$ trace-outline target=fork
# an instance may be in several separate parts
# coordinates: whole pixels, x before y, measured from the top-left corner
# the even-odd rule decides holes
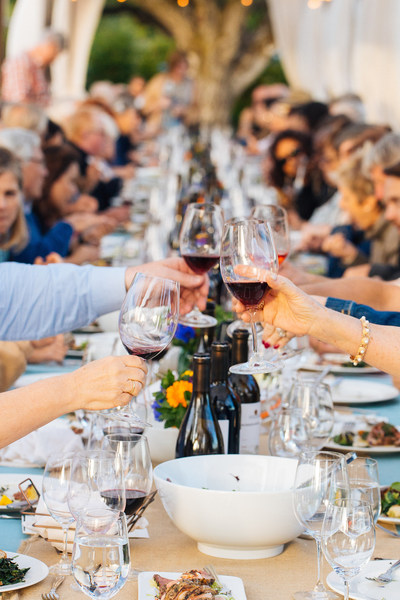
[[[376,577],[366,577],[366,579],[377,582],[377,583],[381,584],[380,587],[382,587],[389,583],[393,580],[393,574],[396,569],[400,566],[400,560],[398,560],[392,565],[391,566],[388,570]]]
[[[231,590],[227,588],[227,586],[223,584],[219,578],[217,573],[213,565],[209,564],[202,568],[205,572],[213,577],[216,583],[220,589],[222,593],[230,595],[231,594]]]
[[[59,600],[60,596],[59,595],[56,591],[58,587],[62,584],[65,579],[65,577],[64,576],[60,576],[54,583],[48,593],[44,593],[40,596],[42,596],[42,600]]]

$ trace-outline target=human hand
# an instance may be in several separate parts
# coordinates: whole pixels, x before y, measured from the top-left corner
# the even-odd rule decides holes
[[[347,268],[344,273],[342,277],[368,277],[369,273],[371,269],[371,265],[369,263],[365,264],[352,267]]]
[[[30,354],[28,362],[31,364],[35,364],[44,362],[55,361],[61,364],[68,350],[63,333],[51,338],[47,338],[31,343],[34,349],[32,353]]]
[[[193,272],[182,258],[178,257],[172,257],[166,259],[145,264],[138,267],[132,267],[127,269],[125,278],[126,288],[128,289],[136,272],[141,272],[160,277],[162,277],[176,281],[180,283],[180,314],[186,314],[196,305],[203,311],[206,307],[209,284],[207,275],[198,275]]]
[[[34,260],[34,264],[37,265],[43,265],[56,264],[64,262],[63,258],[57,253],[56,252],[52,252],[46,256],[45,259],[39,256]]]
[[[87,228],[100,223],[107,223],[107,217],[100,215],[90,213],[76,212],[77,213],[72,213],[66,216],[63,220],[68,223],[72,226],[76,233],[80,234]]]
[[[97,213],[99,206],[98,200],[94,197],[88,194],[81,194],[76,201],[70,205],[71,209],[71,213],[79,212],[92,213]]]
[[[235,267],[235,272],[239,275],[267,283],[270,289],[265,294],[263,298],[263,308],[256,313],[255,319],[275,328],[279,328],[291,334],[302,336],[310,333],[314,321],[319,318],[324,308],[319,302],[298,288],[286,278],[274,274],[267,270],[243,265]],[[245,309],[244,305],[235,300],[232,307],[245,321],[250,322],[250,315]],[[273,333],[270,327],[267,328],[266,342]]]
[[[139,357],[126,355],[122,356],[112,356],[91,362],[68,375],[71,383],[71,395],[75,399],[76,409],[80,408],[95,411],[126,405],[130,401],[132,396],[137,396],[145,385],[147,370],[145,362]]]
[[[107,220],[103,220],[86,228],[81,234],[81,239],[83,243],[91,244],[96,246],[100,244],[101,238],[110,233],[116,228],[116,221],[107,218]]]
[[[357,254],[357,249],[352,243],[348,241],[342,233],[338,232],[329,236],[323,241],[322,246],[323,251],[330,254],[335,257],[342,259],[348,262],[350,262],[356,258]]]

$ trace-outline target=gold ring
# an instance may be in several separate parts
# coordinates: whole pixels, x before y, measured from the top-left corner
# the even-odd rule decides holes
[[[279,336],[279,338],[283,338],[287,336],[287,332],[284,330],[280,328],[277,328],[277,332]]]
[[[132,389],[131,395],[134,396],[135,396],[136,388],[136,381],[133,380],[132,383],[133,384]]]

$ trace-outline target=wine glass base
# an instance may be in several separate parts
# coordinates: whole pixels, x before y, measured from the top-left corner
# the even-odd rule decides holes
[[[307,592],[306,591],[302,592],[296,592],[293,596],[294,600],[339,600],[341,597],[331,591],[326,589],[324,590],[314,590]]]
[[[122,410],[124,409],[108,409],[110,410],[98,411],[102,414],[111,420],[118,421],[123,421],[129,424],[133,427],[137,427],[139,429],[143,429],[147,427],[152,427],[152,424],[142,419],[136,415],[128,409]]]
[[[191,311],[191,312],[179,318],[179,324],[195,328],[207,328],[216,326],[219,322],[213,316],[205,315],[199,311]]]
[[[49,571],[51,574],[68,576],[72,574],[72,564],[71,562],[67,563],[63,563],[59,562],[49,567]]]
[[[249,361],[244,363],[240,363],[235,365],[232,365],[229,370],[231,373],[238,374],[268,373],[273,372],[280,369],[281,365],[277,362],[273,363],[265,360],[261,360],[253,363]]]

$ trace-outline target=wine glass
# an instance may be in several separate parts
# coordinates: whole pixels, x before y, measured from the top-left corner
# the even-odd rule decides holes
[[[345,499],[338,499],[328,504],[326,511],[322,529],[322,547],[325,558],[337,574],[344,580],[345,588],[344,600],[349,600],[349,588],[350,580],[357,575],[370,559],[373,553],[375,545],[375,527],[370,504],[350,498]]]
[[[222,210],[218,205],[207,203],[201,204],[189,204],[186,210],[180,233],[180,252],[189,267],[197,274],[205,274],[217,263],[219,259],[224,220]],[[185,316],[181,316],[179,322],[184,325],[199,328],[205,328],[217,325],[217,320],[210,315],[203,315],[197,306]]]
[[[80,590],[92,598],[101,598],[107,600],[117,594],[126,582],[129,570],[130,558],[129,542],[125,515],[121,513],[119,517],[105,533],[88,533],[85,527],[78,523],[76,530],[72,556],[72,573]]]
[[[257,333],[254,318],[256,312],[262,308],[264,294],[269,290],[268,283],[259,281],[255,278],[244,277],[238,274],[236,267],[243,265],[270,270],[276,274],[277,268],[277,258],[269,225],[264,221],[253,219],[232,219],[225,224],[221,252],[220,264],[222,277],[230,293],[242,303],[250,314],[252,331],[253,352],[248,362],[230,367],[230,371],[234,373],[262,373],[274,371],[279,367],[278,361],[273,364],[265,359],[259,351]]]
[[[334,452],[306,451],[300,455],[296,471],[293,498],[293,505],[296,516],[299,521],[305,528],[305,533],[315,538],[317,549],[317,582],[313,590],[309,591],[296,592],[293,597],[297,600],[330,600],[338,597],[326,589],[321,580],[321,533],[327,502],[334,499],[348,487],[348,479],[345,460],[344,456]]]
[[[309,444],[311,433],[311,429],[307,419],[304,418],[300,409],[288,408],[282,408],[274,417],[270,426],[268,444],[270,456],[291,457],[297,457]]]
[[[136,273],[122,305],[119,318],[119,330],[121,341],[129,354],[138,356],[146,360],[150,360],[159,354],[169,345],[173,338],[176,330],[179,314],[179,295],[180,287],[178,282],[142,273]],[[102,412],[113,418],[121,420],[135,421],[142,426],[146,424],[135,411],[135,403],[131,403],[126,407],[119,407]]]
[[[379,479],[378,468],[378,464],[376,460],[368,457],[358,457],[347,464],[350,489],[350,499],[362,501],[370,504],[375,525],[381,512],[381,500]]]
[[[114,453],[103,451],[90,451],[77,454],[72,461],[68,495],[68,506],[73,516],[88,533],[105,533],[118,518],[121,511],[124,511],[126,502],[125,493],[124,476],[121,458]]]
[[[322,449],[330,438],[334,424],[334,408],[330,388],[327,384],[317,383],[313,380],[309,379],[299,379],[293,383],[287,399],[288,406],[300,409],[304,418],[308,421],[311,431],[311,435],[309,439],[309,449]]]
[[[271,229],[276,250],[279,265],[280,267],[289,254],[290,246],[289,227],[287,211],[282,207],[270,204],[256,206],[251,213],[252,217],[268,222]]]
[[[49,569],[53,573],[67,575],[71,573],[71,564],[67,556],[68,534],[69,528],[74,520],[67,503],[73,453],[57,453],[50,457],[46,464],[43,477],[42,490],[43,499],[51,516],[60,523],[64,533],[64,543],[63,552],[60,561]]]
[[[145,501],[151,490],[153,477],[152,465],[148,443],[145,435],[120,433],[106,435],[104,441],[104,448],[109,449],[121,457],[124,479],[126,502],[124,511],[127,516],[134,515],[141,507]],[[136,579],[138,572],[132,569],[130,570],[129,579]]]

